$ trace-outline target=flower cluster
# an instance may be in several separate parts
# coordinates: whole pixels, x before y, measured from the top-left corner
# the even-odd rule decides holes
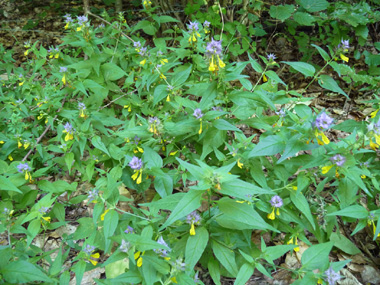
[[[268,219],[274,220],[277,214],[278,217],[280,215],[279,208],[283,206],[283,202],[280,196],[276,195],[271,198],[270,203],[272,207],[272,211],[271,213],[267,215]],[[275,212],[276,210],[276,214]]]
[[[44,215],[48,212],[49,208],[47,207],[42,207],[39,209],[39,213],[42,215]],[[43,217],[41,218],[47,222],[50,222],[51,220],[51,218],[49,217]]]
[[[205,34],[207,34],[211,31],[209,29],[210,25],[210,22],[206,20],[205,20],[203,24],[203,26]]]
[[[149,131],[153,133],[154,134],[158,134],[158,129],[161,123],[161,121],[156,117],[150,117],[148,120],[150,127],[149,126]]]
[[[95,246],[92,246],[87,244],[83,250],[83,252],[87,255],[86,260],[87,260],[93,264],[95,267],[97,264],[99,262],[90,258],[99,258],[100,256],[100,254],[98,253],[93,254],[91,253],[95,250]]]
[[[66,74],[65,74],[67,71],[67,67],[60,67],[60,73],[64,73],[62,78],[61,81],[62,81],[65,86],[66,84]]]
[[[168,257],[168,253],[172,250],[168,249],[170,250],[162,249],[153,249],[153,251],[160,255],[160,256],[165,258]],[[168,244],[166,243],[162,237],[161,235],[157,241],[158,244],[163,245],[169,248]]]
[[[32,181],[32,177],[30,173],[31,169],[27,162],[23,163],[20,163],[17,167],[18,172],[21,173],[25,173],[25,180],[29,180],[30,182]]]
[[[315,129],[315,136],[319,145],[329,144],[331,142],[330,141],[324,133],[323,131],[329,129],[333,123],[333,119],[330,117],[324,112],[322,112],[322,113],[318,115],[314,123]]]
[[[86,111],[86,107],[84,103],[80,102],[78,102],[78,108],[80,112],[80,116],[81,118],[85,118],[86,116],[84,112],[85,109]]]
[[[129,226],[127,226],[127,228],[124,232],[128,234],[130,233],[134,233],[134,231],[133,227]]]
[[[71,22],[72,24],[73,20],[74,19],[72,19],[70,14],[67,14],[64,16],[66,24],[65,27],[65,29],[68,29]]]
[[[370,145],[371,149],[376,150],[378,147],[379,149],[380,141],[380,119],[376,122],[378,123],[372,123],[368,125],[368,135],[370,139]],[[372,141],[373,137],[375,140],[375,142]]]
[[[189,214],[188,214],[186,218],[186,222],[191,225],[190,231],[190,235],[194,235],[196,234],[195,229],[195,225],[199,225],[200,223],[201,218],[199,214],[195,211],[194,211]]]
[[[289,246],[289,244],[293,244],[298,245],[298,241],[297,237],[292,236],[287,243]],[[298,246],[292,250],[296,251],[294,252],[298,252],[300,249]]]
[[[82,27],[83,29],[87,23],[88,19],[87,16],[83,15],[84,16],[77,16],[77,19],[79,27],[77,27],[76,31],[81,31]]]
[[[131,244],[127,241],[126,241],[123,239],[119,248],[120,251],[126,253],[127,253],[131,246]]]
[[[99,194],[99,190],[97,189],[92,189],[94,190],[90,190],[89,193],[88,197],[89,201],[90,204],[91,202],[96,200]]]
[[[208,43],[206,47],[206,51],[205,55],[210,59],[209,67],[209,71],[214,72],[219,70],[219,68],[224,68],[226,64],[222,61],[220,57],[222,53],[222,41],[217,41],[213,39]]]
[[[342,39],[340,44],[338,46],[338,51],[340,55],[340,57],[343,61],[348,62],[349,60],[349,58],[344,55],[344,52],[348,52],[349,47],[350,48],[349,44],[349,40],[344,40]]]
[[[65,140],[65,141],[72,140],[74,139],[73,135],[75,131],[75,130],[72,125],[68,122],[64,125],[64,128],[63,133],[66,133]]]
[[[136,183],[139,184],[142,182],[142,174],[143,170],[142,168],[143,164],[142,160],[135,156],[134,156],[129,163],[129,166],[134,170],[134,174],[130,177],[134,180],[136,180]]]
[[[190,20],[190,22],[187,26],[189,34],[190,34],[189,43],[195,42],[197,41],[197,37],[200,37],[200,35],[198,31],[199,30],[198,23],[196,22],[191,22]]]
[[[201,110],[202,109],[196,108],[194,111],[193,116],[198,119],[200,119],[200,128],[198,132],[200,135],[202,132],[202,119],[201,119],[204,115]]]
[[[324,273],[326,276],[326,281],[327,281],[329,285],[335,285],[337,281],[341,279],[341,275],[340,277],[339,273],[335,272],[331,266],[330,265],[329,269],[324,272]]]
[[[346,159],[345,157],[339,154],[338,154],[334,156],[329,159],[335,164],[340,167],[343,166],[344,162],[345,164]]]

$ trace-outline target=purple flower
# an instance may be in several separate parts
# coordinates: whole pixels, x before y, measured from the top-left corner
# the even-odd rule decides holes
[[[203,24],[203,28],[204,27],[208,28],[210,26],[210,22],[206,20],[205,20]]]
[[[193,279],[195,284],[198,284],[199,280],[200,282],[199,275],[199,271],[197,271],[194,277],[194,279]]]
[[[339,43],[338,48],[348,49],[350,48],[349,44],[349,40],[343,40],[342,38],[340,45]]]
[[[78,102],[78,109],[81,110],[85,110],[86,108],[85,104],[81,102]]]
[[[91,253],[95,250],[95,246],[87,245],[86,246],[83,250],[83,253],[84,251],[87,255],[91,255]]]
[[[170,250],[162,249],[154,249],[152,250],[158,254],[163,257],[167,257],[168,256],[168,252],[172,251],[169,249]],[[164,246],[168,247],[168,245],[163,239],[161,235],[160,237],[157,241],[160,245],[164,245]]]
[[[65,22],[73,22],[73,19],[72,19],[70,14],[66,14],[65,16],[64,14]]]
[[[281,117],[284,117],[286,113],[285,112],[283,109],[281,109],[277,112],[278,111],[274,112]]]
[[[329,159],[333,162],[333,163],[340,167],[345,163],[346,159],[345,157],[339,154],[336,155]]]
[[[91,202],[97,198],[99,191],[100,190],[94,189],[92,190],[90,190],[89,193],[88,197],[89,201],[90,202]]]
[[[162,56],[163,54],[163,52],[161,51],[157,51],[157,56]]]
[[[276,195],[272,197],[270,201],[270,202],[272,206],[273,207],[280,208],[283,204],[283,202],[280,196]]]
[[[223,111],[221,107],[219,106],[216,106],[212,107],[213,112],[214,111],[218,111],[222,112]]]
[[[73,126],[68,122],[64,125],[65,131],[66,132],[72,134],[74,131]]]
[[[130,233],[134,233],[134,229],[130,226],[128,226],[126,230],[124,232],[128,234]]]
[[[156,117],[152,117],[148,119],[150,125],[151,124],[156,125],[156,126],[160,124],[160,120]]]
[[[141,169],[143,164],[141,159],[140,159],[137,157],[135,155],[129,163],[129,166],[134,170],[139,170]]]
[[[133,46],[136,48],[140,48],[141,46],[141,45],[140,41],[135,41],[134,43],[133,41]]]
[[[138,52],[141,56],[145,56],[147,52],[147,47],[142,47]]]
[[[267,57],[268,61],[272,62],[273,61],[276,59],[276,56],[272,53],[268,54]]]
[[[213,39],[208,43],[206,47],[206,51],[205,55],[208,57],[210,57],[214,55],[220,55],[222,52],[222,41],[217,41]]]
[[[20,163],[17,167],[18,172],[21,173],[25,171],[27,172],[31,171],[31,169],[29,165],[27,164],[29,163]]]
[[[3,213],[3,214],[8,215],[9,215],[10,211],[8,208],[4,208]]]
[[[326,281],[327,281],[329,285],[335,285],[337,281],[341,279],[340,275],[332,269],[331,265],[329,268],[329,269],[324,272],[325,276],[326,274]]]
[[[166,89],[167,91],[171,91],[175,88],[171,85],[168,85]]]
[[[81,26],[88,21],[88,18],[87,17],[83,15],[84,16],[77,16],[78,24]]]
[[[39,209],[39,213],[44,214],[50,209],[47,207],[42,207]]]
[[[202,115],[201,109],[198,108],[194,110],[193,116],[197,118],[198,119],[202,118],[204,115],[203,113]]]
[[[121,252],[123,252],[127,253],[131,245],[130,244],[128,241],[122,240],[120,248],[119,248]]]
[[[198,225],[200,222],[201,218],[199,214],[195,211],[194,211],[189,214],[188,214],[186,218],[186,222],[189,224],[193,224]]]
[[[319,130],[323,129],[327,129],[330,128],[333,122],[333,119],[330,117],[324,112],[322,112],[322,113],[318,115],[315,121],[315,125]]]
[[[183,261],[180,257],[179,260],[178,258],[174,264],[173,262],[173,267],[178,271],[185,271],[186,265],[187,264],[181,261]]]
[[[137,145],[141,139],[136,135],[133,140],[135,141],[131,142]]]
[[[199,30],[198,23],[196,22],[191,22],[191,20],[189,24],[187,24],[187,27],[189,31],[189,33],[194,33]]]
[[[67,71],[67,67],[60,67],[60,72],[63,73]]]
[[[369,125],[367,127],[369,132],[373,131],[376,135],[380,135],[380,118],[377,123],[373,123],[373,122]]]

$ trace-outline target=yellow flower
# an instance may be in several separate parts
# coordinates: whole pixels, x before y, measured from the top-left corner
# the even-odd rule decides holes
[[[77,27],[76,31],[81,31],[82,27],[82,26],[78,27]]]
[[[296,186],[292,186],[292,189],[295,191],[299,190],[298,189],[298,187]]]
[[[146,59],[145,59],[141,61],[140,60],[140,65],[144,66],[146,62]]]
[[[326,166],[322,167],[322,174],[327,174],[334,165],[328,165],[330,166]]]
[[[124,108],[127,109],[128,107],[128,112],[131,112],[131,106],[129,105],[124,105]]]
[[[24,53],[25,57],[26,56],[29,54],[29,50],[26,50]]]
[[[218,64],[220,68],[224,68],[225,67],[225,63],[220,59],[219,55],[217,55],[218,60]]]
[[[8,155],[8,159],[11,161],[13,161],[13,157],[10,155]]]
[[[29,147],[30,143],[31,142],[25,142],[24,145],[24,149],[27,149]]]
[[[139,252],[138,250],[134,255],[134,259],[136,260],[137,258],[137,267],[141,267],[143,262],[143,260],[142,256],[143,256],[145,252],[144,252],[141,254],[140,250]],[[140,253],[141,255],[140,257]]]
[[[170,152],[170,156],[174,156],[178,151],[179,150]]]
[[[198,130],[199,136],[202,132],[202,120],[200,120],[200,127],[199,132]]]
[[[142,182],[142,169],[138,170],[135,170],[135,173],[130,177],[134,180],[136,180],[136,183],[139,184]]]
[[[241,170],[243,166],[243,163],[240,162],[240,159],[238,159],[237,161],[237,165]]]
[[[194,236],[196,234],[195,229],[194,223],[191,223],[190,235]]]
[[[69,28],[69,22],[67,22],[64,28],[67,29]]]
[[[42,217],[43,221],[44,219],[45,221],[50,223],[51,219],[51,217]]]
[[[209,67],[209,71],[213,72],[214,70],[215,72],[215,67],[213,59],[215,58],[212,56],[211,61]]]
[[[0,141],[0,144],[4,144],[5,142],[4,141]]]
[[[170,279],[173,283],[178,284],[178,283],[175,276]]]
[[[68,132],[65,137],[65,141],[73,140],[73,138],[74,138],[72,134]]]
[[[101,216],[101,221],[104,221],[105,216],[109,211],[111,209],[107,209]]]
[[[88,262],[89,260],[95,267],[98,263],[99,262],[90,258],[88,258]],[[93,254],[89,257],[96,258],[98,259],[100,256],[100,254],[99,253],[95,253]]]
[[[298,242],[297,237],[293,237],[292,235],[291,239],[287,242],[288,246],[289,244],[293,244],[294,243],[296,245],[298,245]],[[301,249],[298,247],[297,247],[293,249],[296,253],[297,252]],[[292,241],[295,240],[295,242]]]
[[[374,150],[375,152],[378,147],[379,149],[379,145],[373,142],[372,141],[371,139],[370,142],[370,148]]]
[[[273,220],[275,219],[275,209],[273,206],[272,211],[271,213],[267,215],[267,218]]]
[[[343,54],[340,54],[340,57],[343,61],[348,62],[349,60],[350,59]]]
[[[81,109],[80,112],[80,117],[84,118],[85,117],[84,110],[85,109]]]
[[[21,82],[20,81],[19,86],[22,86],[24,84],[24,80],[23,82]]]
[[[265,74],[263,74],[263,81],[264,83],[268,81],[268,80]]]
[[[366,178],[366,175],[362,174],[364,175],[361,175],[361,178],[364,179]]]
[[[170,95],[168,95],[166,99],[167,102],[170,102]]]
[[[370,114],[371,118],[375,118],[380,109],[378,109],[374,111]]]
[[[375,139],[377,144],[380,145],[380,135],[375,134]]]
[[[62,80],[63,84],[66,85],[66,79],[65,75],[63,75]]]
[[[22,145],[21,141],[18,141],[18,148],[21,148],[22,146]]]
[[[161,80],[162,79],[166,79],[166,77],[162,72],[160,75]]]
[[[160,61],[162,65],[164,65],[169,62],[168,61],[167,59],[161,59]]]
[[[315,131],[315,135],[317,139],[318,144],[320,145],[329,144],[330,142],[326,135],[321,131],[320,132],[317,128]],[[319,135],[320,136],[322,140],[319,139]]]

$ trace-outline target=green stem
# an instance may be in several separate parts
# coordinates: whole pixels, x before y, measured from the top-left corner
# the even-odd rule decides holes
[[[251,91],[252,93],[254,91],[258,84],[261,80],[263,76],[268,68],[268,66],[267,64],[264,70],[261,74],[260,77],[254,86]]]

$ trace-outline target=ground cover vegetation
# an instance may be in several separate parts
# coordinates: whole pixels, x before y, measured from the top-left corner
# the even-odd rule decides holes
[[[378,153],[380,142],[379,86],[380,80],[380,39],[375,37],[380,16],[379,1],[352,1],[299,0],[273,5],[258,1],[235,1],[230,4],[194,2],[185,7],[186,22],[180,22],[178,18],[158,13],[158,4],[147,1],[140,2],[145,18],[131,26],[123,13],[113,16],[106,12],[62,15],[64,35],[61,45],[45,46],[38,41],[24,43],[23,63],[16,64],[11,50],[0,47],[1,100],[0,167],[0,283],[23,283],[68,284],[74,278],[79,285],[85,274],[97,268],[105,268],[103,276],[92,280],[98,284],[198,284],[221,283],[221,278],[232,278],[234,284],[245,284],[255,272],[271,279],[278,270],[286,270],[289,284],[334,284],[345,281],[342,273],[355,255],[362,254],[368,263],[378,266],[378,238],[380,234],[379,185],[380,171]],[[343,104],[339,107],[318,108],[310,104],[318,95]],[[297,47],[296,55],[270,51],[275,44],[284,50],[288,41]],[[362,116],[353,116],[346,107],[353,105],[361,111]],[[283,263],[284,256],[297,258],[293,266]],[[60,240],[55,248],[48,247],[48,238]],[[332,252],[340,252],[344,258],[332,260]]]

